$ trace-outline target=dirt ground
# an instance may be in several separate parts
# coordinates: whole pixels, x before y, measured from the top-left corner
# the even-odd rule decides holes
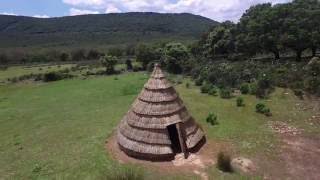
[[[257,166],[254,174],[263,176],[264,179],[286,179],[299,180],[303,179],[310,180],[316,180],[320,179],[320,136],[316,137],[307,137],[302,134],[302,130],[292,127],[282,122],[271,122],[270,127],[279,137],[281,142],[281,146],[275,159],[270,159],[262,155],[256,158],[252,157],[252,159]],[[205,180],[209,179],[206,170],[208,167],[216,164],[216,160],[215,158],[220,151],[227,152],[231,154],[235,153],[234,147],[229,143],[212,141],[212,140],[207,141],[199,151],[189,155],[188,159],[184,159],[182,154],[178,154],[173,161],[165,162],[154,162],[143,160],[139,160],[128,156],[120,150],[116,141],[116,137],[114,134],[106,143],[106,148],[113,158],[118,160],[121,163],[138,164],[155,171],[162,173],[168,173],[197,175]]]
[[[316,180],[320,179],[320,135],[311,137],[304,136],[302,130],[298,129],[281,122],[274,122],[270,124],[272,129],[276,132],[279,137],[281,142],[281,146],[279,156],[279,161],[278,165],[284,165],[279,170],[283,171],[282,175],[278,176],[272,175],[268,179],[284,179],[280,177],[286,177],[286,179],[295,179],[299,180],[301,179],[312,180]],[[274,174],[280,174],[278,172]]]
[[[270,121],[269,126],[277,136],[280,142],[279,148],[274,150],[275,153],[272,158],[268,157],[262,152],[254,157],[249,157],[256,166],[256,171],[253,175],[261,176],[265,179],[276,180],[288,179],[293,180],[320,180],[320,134],[309,136],[305,135],[303,129],[299,129],[279,121]],[[209,178],[206,172],[207,168],[216,164],[216,159],[217,155],[220,151],[227,152],[235,157],[237,151],[231,143],[208,140],[198,152],[191,154],[187,160],[184,159],[182,154],[178,154],[173,161],[165,162],[154,162],[132,158],[128,156],[119,149],[115,135],[114,135],[106,141],[106,149],[111,155],[121,163],[138,164],[144,167],[161,173],[176,174],[184,173],[182,174],[198,175],[202,179],[207,180]],[[318,105],[309,107],[314,109],[314,115],[305,121],[314,126],[320,126],[320,107],[318,104],[320,101],[314,101]]]
[[[183,154],[178,154],[173,161],[161,162],[153,162],[145,160],[139,160],[128,156],[120,150],[116,141],[116,136],[114,135],[107,140],[106,147],[107,151],[112,155],[112,157],[116,159],[121,163],[139,164],[146,168],[162,173],[166,173],[170,174],[171,173],[180,174],[180,173],[200,176],[203,180],[210,179],[206,173],[206,168],[215,164],[215,158],[220,151],[227,152],[231,152],[233,148],[232,148],[231,144],[223,142],[214,142],[210,140],[205,143],[198,152],[191,153],[187,159],[183,159]]]

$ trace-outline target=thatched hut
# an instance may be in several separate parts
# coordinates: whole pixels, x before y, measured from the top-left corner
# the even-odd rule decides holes
[[[122,120],[118,128],[117,139],[120,148],[127,154],[137,158],[159,160],[164,160],[173,158],[176,153],[184,153],[186,158],[191,150],[204,140],[204,133],[189,114],[182,101],[173,87],[166,79],[160,67],[156,64],[150,78],[137,98],[134,102],[131,109],[127,113]]]

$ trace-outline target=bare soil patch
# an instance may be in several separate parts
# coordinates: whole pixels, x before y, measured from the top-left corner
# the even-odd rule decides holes
[[[303,135],[303,130],[290,126],[285,123],[281,122],[274,122],[270,123],[270,127],[276,132],[277,132],[281,140],[281,144],[279,158],[280,163],[284,164],[283,173],[286,177],[286,179],[301,179],[316,180],[320,178],[320,173],[319,169],[320,165],[320,137],[319,135],[311,137]],[[274,178],[282,179],[278,177],[274,177]]]
[[[146,160],[142,160],[136,159],[126,155],[123,151],[120,150],[117,143],[115,133],[107,140],[106,144],[106,148],[108,152],[113,158],[117,160],[121,163],[130,164],[137,164],[149,169],[162,173],[171,173],[177,174],[181,173],[186,174],[194,174],[198,175],[203,179],[208,179],[208,175],[206,173],[206,169],[210,166],[216,164],[216,159],[217,155],[220,151],[227,152],[231,152],[233,148],[231,144],[224,142],[220,142],[209,140],[208,139],[199,151],[191,153],[187,159],[183,159],[183,154],[177,154],[174,160],[170,161],[154,161],[156,162]]]

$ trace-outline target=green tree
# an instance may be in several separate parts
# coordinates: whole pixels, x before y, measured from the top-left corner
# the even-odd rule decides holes
[[[230,22],[225,22],[220,25],[216,27],[210,32],[209,33],[206,40],[204,44],[204,54],[208,57],[214,57],[215,55],[222,54],[226,54],[234,52],[235,47],[234,36],[232,33],[232,28],[234,28],[234,24]]]
[[[72,57],[72,61],[78,61],[85,60],[86,58],[86,51],[83,49],[79,49],[72,51],[71,55]]]
[[[101,54],[98,50],[92,49],[88,52],[87,57],[87,59],[90,60],[96,60],[100,58]]]
[[[119,57],[123,55],[124,51],[124,50],[119,47],[111,47],[113,48],[109,48],[108,51],[108,55],[113,56]]]
[[[115,69],[114,68],[118,61],[117,57],[113,56],[108,55],[101,57],[100,62],[101,60],[101,64],[106,68],[106,74],[111,74],[115,73]]]
[[[1,53],[0,56],[0,65],[7,65],[8,64],[9,60],[7,55],[3,53]]]
[[[160,60],[162,52],[161,49],[157,49],[153,47],[149,46],[145,44],[139,44],[136,49],[136,53],[135,51],[137,61],[141,62],[142,64],[143,69],[146,69],[148,64],[153,61],[155,61]]]
[[[177,74],[187,71],[190,68],[188,68],[190,56],[187,47],[180,43],[168,43],[164,48],[163,52],[163,56],[166,67],[168,71],[169,72]]]
[[[275,57],[275,59],[279,59],[280,57],[281,42],[280,40],[281,22],[279,18],[280,14],[278,13],[277,9],[273,8],[272,7],[271,3],[266,3],[264,4],[260,4],[250,7],[242,16],[239,23],[238,28],[239,33],[237,37],[237,43],[238,49],[251,52],[250,54],[261,51],[265,51],[273,53]]]
[[[70,55],[68,53],[64,52],[60,54],[60,61],[63,61],[64,62],[69,60],[70,59]]]

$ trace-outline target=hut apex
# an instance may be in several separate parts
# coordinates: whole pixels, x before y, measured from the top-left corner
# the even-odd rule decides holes
[[[120,149],[130,156],[141,159],[160,160],[166,160],[173,159],[177,153],[184,153],[186,159],[189,152],[206,140],[205,139],[203,131],[188,112],[182,101],[173,87],[166,79],[164,74],[161,69],[159,64],[156,64],[150,78],[134,102],[131,108],[123,118],[118,128],[117,139]]]

